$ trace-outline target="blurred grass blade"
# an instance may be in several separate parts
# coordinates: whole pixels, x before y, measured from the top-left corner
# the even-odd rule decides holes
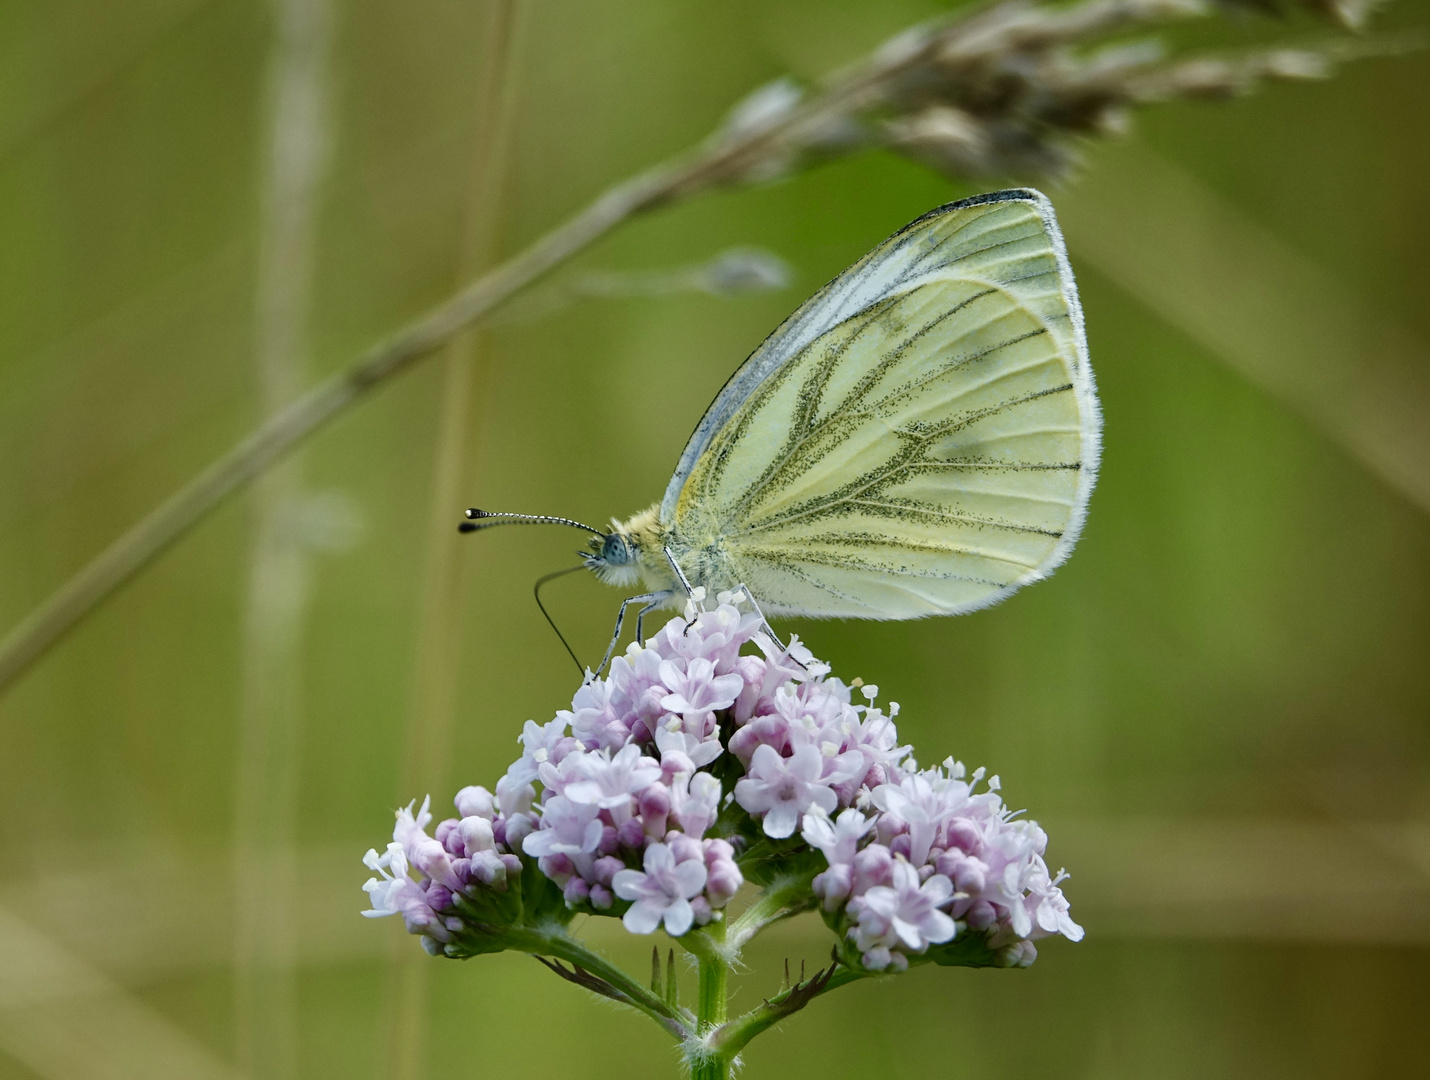
[[[1430,347],[1357,296],[1331,273],[1311,263],[1182,169],[1144,146],[1129,144],[1110,152],[1077,188],[1058,195],[1057,204],[1075,261],[1094,267],[1238,373],[1300,413],[1360,463],[1421,510],[1430,508]]]
[[[408,705],[398,806],[417,793],[448,791],[462,642],[462,538],[454,526],[454,513],[474,486],[471,482],[474,435],[487,384],[489,342],[479,327],[458,334],[443,351],[441,403],[432,466],[431,500],[414,667]],[[516,0],[492,0],[486,21],[480,86],[477,93],[468,196],[462,219],[457,285],[496,264],[501,242],[502,200],[513,117],[521,10]],[[385,1075],[395,1080],[418,1080],[431,1070],[425,1051],[429,1042],[428,985],[433,969],[425,954],[406,946],[391,953],[386,1012]]]
[[[298,521],[305,498],[304,458],[297,453],[262,478],[253,491],[253,531],[243,632],[238,752],[235,769],[234,846],[235,929],[234,952],[234,1044],[238,1062],[254,1075],[283,1080],[298,1074],[296,942],[301,921],[294,878],[295,808],[298,796],[298,757],[303,727],[302,645],[308,605],[311,554]],[[255,307],[255,370],[264,412],[275,414],[300,396],[307,380],[317,209],[327,147],[327,73],[334,19],[329,0],[277,0],[274,7]]]
[[[0,1051],[23,1064],[31,1073],[49,1080],[239,1080],[240,1073],[170,1021],[138,1002],[121,987],[55,941],[0,908]]]
[[[1072,141],[1121,131],[1124,108],[1188,91],[1182,83],[1159,84],[1149,98],[1133,83],[1099,86],[1090,96],[1082,83],[1059,84],[1059,74],[1073,60],[1067,49],[1087,47],[1115,33],[1208,15],[1218,9],[1197,0],[1085,0],[1069,5],[1033,5],[1012,1],[910,29],[809,94],[759,91],[734,110],[730,120],[700,146],[611,188],[571,219],[370,350],[348,369],[272,416],[238,445],[103,551],[0,642],[1,691],[81,618],[242,485],[259,475],[295,445],[378,386],[452,338],[517,292],[637,213],[722,187],[764,180],[832,156],[846,154],[875,144],[874,128],[923,107],[924,90],[938,86],[937,100],[958,101],[1000,88],[1006,76],[1019,71],[1017,94],[996,93],[1005,113],[980,122],[992,142],[976,155],[956,154],[943,167],[963,179],[991,169],[999,175],[1056,176],[1073,160]],[[1299,77],[1323,72],[1322,66],[1257,64],[1255,78],[1230,68],[1232,90],[1248,89],[1264,75]],[[1196,96],[1208,88],[1193,80]]]

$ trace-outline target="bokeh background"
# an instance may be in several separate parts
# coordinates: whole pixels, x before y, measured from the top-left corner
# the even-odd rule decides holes
[[[1086,168],[1051,192],[1066,224],[1106,414],[1105,463],[1084,537],[1067,567],[1000,607],[955,620],[794,626],[839,672],[879,683],[921,757],[987,764],[1045,827],[1086,940],[1050,944],[1029,971],[928,970],[825,997],[746,1053],[746,1077],[1338,1078],[1430,1075],[1430,200],[1430,57],[1413,52],[1225,105],[1178,105],[1143,114],[1130,141],[1089,148]],[[589,998],[521,956],[432,961],[393,923],[360,920],[363,851],[385,840],[396,804],[499,776],[523,719],[549,717],[575,690],[575,672],[530,599],[535,577],[573,562],[574,532],[502,530],[457,541],[455,515],[468,504],[602,521],[656,500],[696,418],[732,369],[795,304],[876,242],[929,207],[974,191],[881,152],[763,186],[704,197],[626,226],[511,309],[345,414],[265,484],[229,502],[63,641],[0,701],[0,1076],[22,1079],[674,1076],[675,1055],[653,1024]],[[0,625],[13,625],[108,542],[273,409],[623,177],[702,138],[734,100],[782,72],[817,78],[939,7],[919,0],[600,1],[10,0],[0,13]],[[689,267],[737,245],[767,248],[792,268],[787,289],[581,299],[582,283]],[[549,604],[584,659],[602,647],[618,595],[581,575],[553,584]],[[762,938],[735,1007],[771,992],[779,959],[826,956],[825,930],[806,918]],[[1321,32],[1309,20],[1242,17],[1187,30],[1185,39],[1241,43]],[[591,938],[639,967],[649,947],[602,923]],[[1393,4],[1381,27],[1426,26],[1430,6]],[[275,160],[275,129],[298,135]]]

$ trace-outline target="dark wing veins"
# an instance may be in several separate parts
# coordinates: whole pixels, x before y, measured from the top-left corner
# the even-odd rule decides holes
[[[984,408],[918,432],[892,429],[902,442],[901,448],[892,460],[858,477],[843,487],[827,495],[814,497],[778,516],[740,529],[735,535],[748,535],[803,519],[831,516],[881,484],[885,484],[911,468],[933,463],[925,459],[925,452],[931,444],[975,423],[1013,407],[1053,394],[1072,390],[1072,383],[1043,389]]]

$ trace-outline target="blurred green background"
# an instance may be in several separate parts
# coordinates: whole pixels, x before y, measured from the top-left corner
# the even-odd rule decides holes
[[[1050,191],[1066,223],[1106,415],[1105,463],[1084,537],[1066,568],[1000,607],[955,620],[794,627],[845,678],[860,674],[902,705],[901,731],[929,762],[950,753],[1003,774],[1006,798],[1045,824],[1085,941],[1051,943],[1027,972],[928,970],[824,998],[746,1052],[746,1077],[1430,1077],[1430,457],[1420,436],[1430,427],[1430,59],[1424,52],[1358,64],[1329,82],[1275,87],[1234,105],[1177,105],[1142,115],[1131,142],[1091,149],[1079,177]],[[596,246],[554,279],[697,264],[736,244],[767,247],[794,268],[789,289],[733,298],[692,293],[519,306],[341,417],[261,490],[232,500],[67,638],[0,700],[0,1077],[673,1076],[676,1056],[648,1021],[597,1002],[520,956],[431,961],[392,923],[361,920],[362,851],[387,839],[394,805],[500,775],[523,719],[549,717],[575,690],[575,672],[529,598],[535,577],[573,562],[574,532],[503,530],[455,542],[456,515],[467,504],[601,521],[656,500],[695,420],[732,369],[803,297],[886,235],[929,208],[973,191],[883,152],[651,214]],[[12,626],[106,543],[290,396],[572,213],[603,187],[698,140],[749,89],[784,72],[817,78],[939,7],[915,0],[689,2],[481,0],[334,3],[295,53],[268,4],[235,0],[9,0],[0,9],[0,626]],[[274,210],[271,147],[280,71],[307,71],[314,95],[309,211],[288,220]],[[602,647],[618,595],[576,575],[552,586],[549,604],[585,659]],[[780,959],[826,956],[825,930],[810,918],[762,938],[735,1008],[772,992]],[[1184,36],[1233,43],[1314,32],[1312,23],[1240,17]],[[592,938],[638,967],[649,946],[603,924]],[[1391,7],[1382,26],[1425,26],[1430,7],[1420,0]]]

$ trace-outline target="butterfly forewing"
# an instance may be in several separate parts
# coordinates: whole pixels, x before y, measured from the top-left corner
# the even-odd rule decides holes
[[[894,618],[963,611],[989,603],[1057,565],[1070,547],[1091,486],[1097,443],[1097,415],[1072,283],[1045,203],[1022,192],[928,215],[877,249],[801,309],[731,380],[735,387],[753,366],[765,374],[743,386],[739,402],[724,402],[729,386],[710,410],[725,416],[716,427],[703,422],[682,463],[687,470],[667,518],[676,549],[720,550],[720,559],[702,562],[726,584],[741,580],[772,610],[817,615]],[[776,364],[765,353],[776,342],[799,346]]]

